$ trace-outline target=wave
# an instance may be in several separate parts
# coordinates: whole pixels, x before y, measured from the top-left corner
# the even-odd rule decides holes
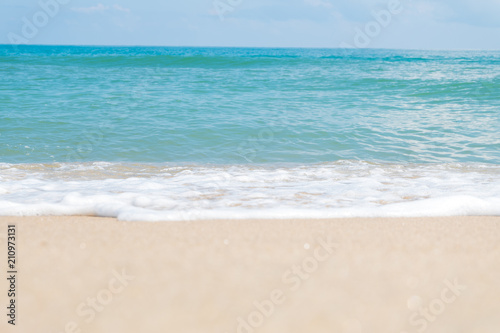
[[[368,49],[304,49],[240,48],[201,48],[179,47],[128,47],[52,46],[20,45],[16,46],[6,45],[0,45],[0,64],[5,65],[23,64],[34,65],[68,66],[141,67],[200,67],[223,68],[282,66],[286,65],[297,66],[336,64],[358,64],[362,62],[405,64],[409,63],[430,65],[431,62],[443,66],[448,64],[491,65],[498,65],[500,61],[500,54],[496,52],[475,52],[471,51],[455,52],[431,51],[378,50]]]
[[[285,165],[216,165],[130,164],[101,162],[77,164],[0,164],[0,215],[83,215],[115,217],[121,220],[134,221],[187,220],[237,218],[299,218],[445,216],[470,215],[500,215],[500,166],[491,164],[465,163],[435,164],[389,164],[360,161],[340,161],[332,163]]]

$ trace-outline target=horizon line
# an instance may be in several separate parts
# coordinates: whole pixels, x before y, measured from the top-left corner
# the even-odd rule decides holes
[[[226,46],[180,45],[151,45],[129,44],[49,44],[51,43],[43,44],[22,44],[0,43],[0,46],[10,46],[14,47],[33,46],[49,46],[92,47],[156,47],[189,48],[227,48],[256,49],[300,49],[345,50],[390,50],[413,51],[500,51],[500,49],[445,49],[407,48],[375,47],[368,48],[348,47],[345,48],[341,47],[335,47],[319,46],[315,47],[307,46],[306,47],[302,46]]]

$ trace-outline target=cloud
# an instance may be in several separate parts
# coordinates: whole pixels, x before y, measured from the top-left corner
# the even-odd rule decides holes
[[[109,10],[109,6],[105,6],[102,4],[97,4],[99,5],[89,7],[71,8],[72,11],[89,14],[89,13],[100,12],[104,11]]]
[[[115,4],[112,6],[107,6],[100,3],[98,5],[89,7],[84,7],[74,8],[76,7],[71,8],[72,11],[81,13],[88,14],[99,12],[112,11],[116,11],[129,13],[131,9],[125,8],[117,4]]]
[[[111,7],[115,10],[118,11],[126,12],[129,13],[130,11],[130,9],[129,8],[125,8],[119,5],[115,4]]]
[[[500,1],[496,0],[443,0],[439,1],[433,0],[422,0],[410,2],[405,0],[405,15],[416,20],[449,24],[464,24],[477,27],[500,27],[500,21],[498,18],[500,14]]]
[[[315,7],[322,7],[329,8],[333,8],[333,5],[330,3],[326,1],[320,0],[304,0],[304,2],[308,5]]]

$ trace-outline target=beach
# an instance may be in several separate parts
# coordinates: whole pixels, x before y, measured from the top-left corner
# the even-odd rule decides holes
[[[498,311],[500,296],[500,217],[366,218],[309,220],[210,220],[157,222],[124,222],[111,218],[72,216],[64,217],[44,216],[40,217],[0,217],[0,247],[6,249],[7,225],[16,225],[17,241],[17,322],[15,327],[7,324],[5,314],[0,326],[2,332],[246,332],[372,332],[440,332],[497,333],[500,326]],[[8,281],[2,277],[0,287],[4,312]],[[1,258],[4,272],[6,258]]]
[[[2,333],[135,333],[140,332],[231,333],[498,333],[500,301],[500,52],[490,51],[238,47],[136,46],[0,45],[0,238]]]

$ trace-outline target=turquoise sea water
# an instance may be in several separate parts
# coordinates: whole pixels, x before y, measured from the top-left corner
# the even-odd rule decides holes
[[[319,217],[365,215],[424,215],[500,213],[500,52],[302,49],[27,46],[0,46],[0,214],[83,214],[117,216],[126,219],[166,219],[232,216],[285,217],[315,214]],[[441,206],[432,200],[445,200],[447,209],[435,213],[431,208]],[[458,209],[471,200],[478,200],[472,209]],[[418,209],[398,208],[402,204],[420,205]],[[98,201],[114,203],[98,208]]]

